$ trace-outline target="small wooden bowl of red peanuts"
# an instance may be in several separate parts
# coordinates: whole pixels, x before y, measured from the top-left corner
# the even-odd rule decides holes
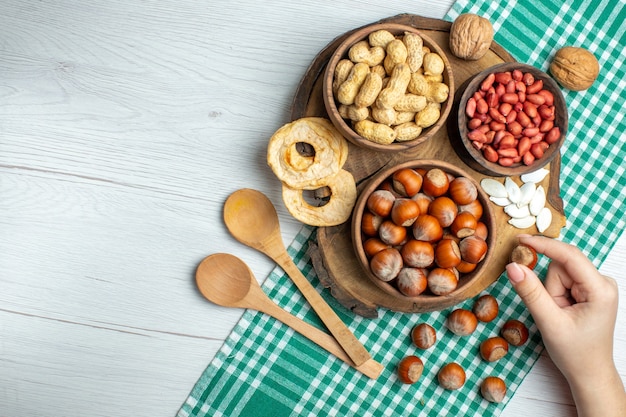
[[[558,154],[565,139],[568,125],[568,114],[564,98],[557,84],[549,75],[533,66],[514,62],[501,64],[488,68],[468,80],[457,102],[456,112],[458,125],[453,127],[450,138],[457,153],[470,167],[484,174],[494,176],[508,176],[519,175],[534,171],[549,164]]]

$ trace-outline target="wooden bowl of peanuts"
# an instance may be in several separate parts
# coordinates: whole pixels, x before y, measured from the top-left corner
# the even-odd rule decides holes
[[[353,211],[351,230],[353,248],[365,275],[380,289],[399,300],[412,302],[416,311],[435,311],[454,305],[479,292],[487,286],[484,272],[489,270],[496,242],[496,218],[488,196],[468,173],[453,164],[436,160],[412,160],[388,167],[371,178],[360,193]]]
[[[566,104],[560,89],[554,79],[544,72],[530,65],[512,62],[501,64],[488,68],[468,80],[457,93],[453,111],[458,117],[449,119],[449,130],[451,143],[459,156],[468,166],[484,174],[494,176],[512,176],[532,172],[549,164],[558,154],[565,139],[568,126],[568,114]]]
[[[454,80],[451,66],[443,50],[432,39],[410,26],[389,23],[371,25],[357,30],[345,39],[332,55],[326,68],[323,80],[323,99],[329,118],[338,130],[351,142],[358,146],[378,151],[392,152],[410,149],[429,139],[442,127],[452,108],[454,93]]]

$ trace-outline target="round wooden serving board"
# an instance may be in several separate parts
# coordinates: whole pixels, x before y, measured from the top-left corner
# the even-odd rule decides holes
[[[377,309],[381,307],[396,311],[410,313],[423,311],[408,299],[400,301],[384,292],[368,279],[358,262],[351,243],[350,221],[338,226],[317,228],[317,243],[312,242],[310,252],[313,264],[320,280],[343,306],[361,316],[373,318],[378,316]],[[445,161],[463,169],[479,182],[486,176],[470,168],[457,155],[451,145],[446,126],[430,139],[412,150],[399,153],[376,152],[349,144],[349,156],[344,168],[352,173],[360,189],[367,179],[384,167],[415,159],[433,159]],[[451,63],[456,86],[461,86],[468,78],[484,69],[503,62],[514,62],[513,57],[494,41],[489,52],[478,61],[465,61],[457,58],[451,53],[448,44],[451,22],[408,14],[402,14],[384,19],[376,23],[391,22],[412,26],[434,39],[444,50]],[[323,73],[332,53],[352,31],[335,38],[316,56],[299,84],[292,106],[291,119],[295,120],[304,117],[316,116],[328,118],[322,98],[322,87]],[[460,293],[457,298],[445,305],[437,306],[443,309],[474,296],[498,279],[508,262],[509,254],[516,242],[515,236],[520,233],[538,234],[535,226],[523,230],[517,229],[507,223],[509,219],[501,207],[495,206],[497,242],[489,266],[480,278],[481,285]],[[550,237],[558,237],[561,229],[566,224],[559,187],[560,155],[548,166],[550,173],[542,183],[547,192],[547,206],[551,209],[553,216],[552,224],[543,234]],[[519,183],[519,177],[511,177]],[[451,113],[450,118],[457,118]]]

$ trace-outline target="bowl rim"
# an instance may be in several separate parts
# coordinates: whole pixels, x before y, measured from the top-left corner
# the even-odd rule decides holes
[[[341,42],[332,54],[323,72],[323,85],[322,89],[324,106],[329,118],[333,124],[349,141],[358,146],[377,151],[388,152],[410,149],[428,140],[444,126],[451,112],[454,102],[455,91],[454,84],[454,78],[451,64],[445,52],[439,44],[420,30],[412,26],[395,23],[375,23],[357,29]],[[449,87],[449,96],[442,105],[439,119],[435,124],[426,128],[418,138],[409,141],[399,142],[394,142],[390,144],[381,144],[370,141],[357,134],[339,114],[337,106],[332,89],[332,82],[336,65],[339,61],[347,56],[348,49],[357,42],[364,39],[371,33],[382,29],[389,30],[395,35],[399,32],[409,31],[420,35],[427,45],[440,55],[444,63],[444,81]]]
[[[421,303],[434,303],[438,302],[447,307],[451,299],[455,299],[458,294],[462,293],[475,282],[479,280],[482,273],[488,266],[493,256],[497,236],[496,217],[493,207],[489,203],[489,196],[483,191],[478,182],[464,169],[444,161],[432,159],[413,159],[385,168],[370,178],[360,192],[354,207],[350,229],[353,249],[358,262],[366,276],[379,288],[388,294],[395,297],[410,301],[417,305]],[[463,176],[467,178],[477,187],[478,197],[483,207],[483,213],[482,220],[488,228],[488,235],[486,241],[488,245],[488,249],[484,258],[478,265],[475,270],[460,277],[459,284],[455,290],[446,295],[422,294],[415,296],[408,296],[402,293],[392,285],[376,277],[368,267],[369,263],[362,246],[361,220],[364,213],[367,197],[395,172],[405,168],[439,168],[448,173],[452,174],[456,177]]]
[[[559,153],[567,135],[569,119],[567,105],[561,89],[553,78],[544,71],[532,65],[518,62],[504,62],[487,68],[472,76],[462,84],[456,95],[460,94],[460,98],[455,101],[456,124],[455,129],[448,129],[451,142],[459,142],[462,147],[452,146],[462,159],[470,158],[469,166],[474,169],[484,174],[498,177],[519,175],[535,171],[551,163]],[[561,131],[561,135],[558,141],[553,144],[554,148],[549,154],[529,165],[518,163],[510,167],[504,167],[498,164],[486,160],[480,151],[473,147],[463,132],[467,130],[467,116],[465,112],[466,103],[475,92],[478,85],[491,73],[509,71],[519,69],[526,72],[531,72],[535,78],[539,77],[544,83],[544,88],[550,91],[555,96],[555,109],[562,109],[562,125],[558,125]]]

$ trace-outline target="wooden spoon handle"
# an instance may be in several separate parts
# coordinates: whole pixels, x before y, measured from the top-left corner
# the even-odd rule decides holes
[[[271,300],[267,299],[267,302],[261,303],[257,302],[256,308],[280,321],[338,358],[365,375],[372,379],[377,379],[384,369],[382,365],[371,358],[358,365],[349,357],[337,340],[330,335],[307,323],[276,305]]]
[[[285,252],[273,254],[272,258],[290,277],[339,344],[357,366],[364,364],[371,359],[370,354],[330,306],[326,302],[297,267],[286,251]]]

